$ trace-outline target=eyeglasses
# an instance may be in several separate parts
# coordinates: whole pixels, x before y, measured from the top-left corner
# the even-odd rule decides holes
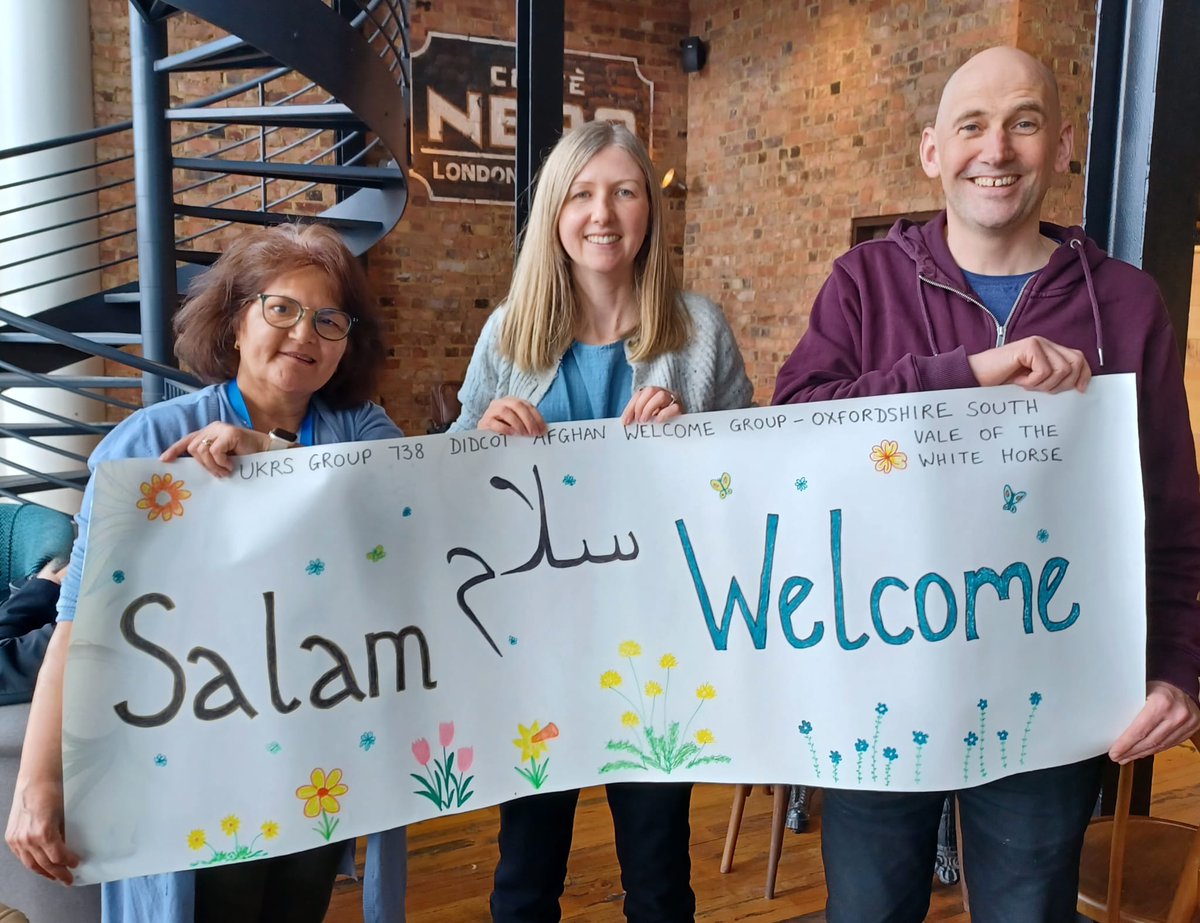
[[[332,341],[338,341],[346,338],[357,318],[339,309],[329,307],[323,308],[308,308],[291,297],[259,293],[257,296],[260,301],[264,320],[270,325],[277,328],[291,328],[302,320],[306,313],[311,313],[315,331],[321,338]]]

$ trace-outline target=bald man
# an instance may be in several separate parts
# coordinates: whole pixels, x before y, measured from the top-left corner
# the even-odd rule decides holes
[[[808,330],[778,375],[775,404],[1006,384],[1049,393],[1086,388],[1092,374],[1136,372],[1147,519],[1148,685],[1145,707],[1109,750],[1110,758],[1125,763],[1175,745],[1200,729],[1197,698],[1200,667],[1200,495],[1180,362],[1162,298],[1149,275],[1107,256],[1077,227],[1065,228],[1040,221],[1041,206],[1055,174],[1067,171],[1073,147],[1073,126],[1062,118],[1056,81],[1045,66],[1018,49],[997,46],[975,55],[946,81],[934,125],[923,130],[919,156],[926,175],[941,181],[947,209],[922,227],[901,219],[884,240],[864,243],[837,260],[812,309]],[[1103,756],[1071,765],[1019,774],[960,792],[964,866],[974,923],[1074,921],[1081,839],[1099,787]],[[918,923],[927,912],[942,794],[829,791],[825,793],[822,827],[830,923]]]

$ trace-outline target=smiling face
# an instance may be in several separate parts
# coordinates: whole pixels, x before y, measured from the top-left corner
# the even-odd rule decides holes
[[[290,328],[283,329],[270,326],[263,317],[260,301],[256,297],[243,308],[237,327],[239,362],[237,380],[242,391],[261,402],[273,402],[281,398],[308,399],[330,380],[346,350],[348,340],[330,341],[317,335],[310,312],[306,312],[300,321]],[[264,293],[293,298],[307,308],[339,307],[336,287],[324,271],[313,265],[275,276],[264,288]]]
[[[646,238],[649,219],[649,197],[645,179],[637,162],[622,148],[610,144],[589,160],[570,185],[558,219],[558,232],[561,243],[569,258],[572,275],[578,280],[583,274],[598,276],[609,282],[633,282],[634,262]]]
[[[946,198],[949,233],[1013,240],[1021,234],[1037,235],[1041,204],[1055,174],[1067,171],[1073,146],[1072,126],[1062,124],[1058,95],[1051,75],[1031,56],[1012,48],[992,48],[973,57],[950,78],[944,90],[935,124],[923,132],[920,153],[923,168],[928,176],[940,178]]]

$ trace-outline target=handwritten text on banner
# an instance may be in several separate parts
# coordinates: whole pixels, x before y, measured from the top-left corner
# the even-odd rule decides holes
[[[558,425],[536,441],[479,433],[303,449],[244,458],[232,479],[213,480],[192,462],[122,461],[99,469],[81,603],[68,665],[64,744],[69,842],[85,856],[84,881],[122,877],[278,854],[520,796],[616,780],[778,781],[881,790],[953,789],[1102,752],[1136,712],[1143,696],[1144,584],[1142,500],[1132,378],[1095,379],[1085,395],[1045,396],[1008,388],[930,393],[702,415],[624,429],[614,420]]]

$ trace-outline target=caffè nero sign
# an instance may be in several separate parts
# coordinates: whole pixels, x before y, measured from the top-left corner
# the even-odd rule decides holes
[[[516,48],[513,42],[430,31],[424,46],[413,55],[412,176],[426,187],[432,200],[486,203],[514,201],[517,104]],[[651,147],[654,84],[642,75],[637,57],[565,50],[563,88],[563,130],[596,118],[623,122]]]

